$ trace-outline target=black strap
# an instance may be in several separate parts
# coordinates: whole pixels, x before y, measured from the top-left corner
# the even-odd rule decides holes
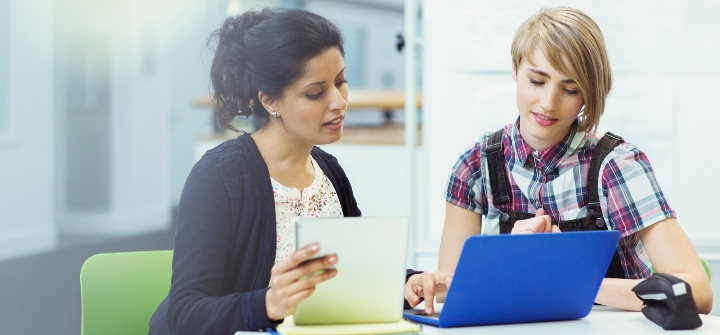
[[[488,137],[485,153],[487,157],[490,181],[494,199],[493,203],[497,209],[499,205],[508,203],[511,201],[509,183],[505,168],[504,148],[501,141],[503,128]],[[606,227],[599,202],[598,190],[600,186],[598,182],[601,165],[606,156],[618,145],[624,141],[620,136],[607,132],[600,140],[595,148],[591,159],[587,186],[589,197],[588,209],[592,211],[588,214],[595,216],[595,229]],[[500,233],[510,233],[516,220],[531,218],[535,214],[509,211],[501,208]],[[587,217],[563,222],[561,229],[565,231],[592,230],[592,223],[586,221],[592,217]],[[615,250],[613,258],[606,273],[606,278],[626,278],[618,252]],[[553,224],[557,224],[553,219]]]
[[[606,132],[604,136],[599,141],[595,148],[591,159],[587,186],[589,197],[589,202],[587,206],[591,212],[588,214],[596,216],[595,222],[598,228],[605,227],[605,224],[599,200],[598,190],[601,186],[598,181],[602,163],[608,154],[613,151],[615,147],[623,142],[623,138],[610,132]],[[618,252],[616,251],[610,264],[605,276],[607,278],[626,278]]]
[[[598,183],[598,178],[601,171],[601,166],[603,161],[608,154],[613,151],[615,147],[624,141],[623,138],[610,132],[606,132],[604,136],[600,139],[595,148],[591,159],[587,186],[589,197],[588,209],[592,210],[594,215],[600,220],[602,217],[601,207],[599,201],[598,188],[601,186]],[[604,221],[602,224],[598,223],[599,227],[604,226]]]
[[[504,128],[495,132],[488,137],[485,150],[484,151],[487,157],[488,166],[493,197],[493,204],[497,209],[501,205],[509,203],[511,201],[511,197],[509,183],[505,167],[504,147],[501,140]]]
[[[505,166],[504,147],[502,143],[503,128],[489,135],[484,152],[487,157],[491,185],[493,197],[493,204],[497,209],[501,205],[510,203],[511,197],[509,182],[506,172]],[[606,156],[613,151],[615,147],[624,141],[623,138],[610,132],[606,132],[605,134],[599,141],[595,148],[591,159],[587,186],[589,198],[588,209],[592,210],[591,214],[595,215],[598,220],[596,224],[600,227],[605,225],[602,215],[598,192],[599,185],[598,180],[602,163]]]

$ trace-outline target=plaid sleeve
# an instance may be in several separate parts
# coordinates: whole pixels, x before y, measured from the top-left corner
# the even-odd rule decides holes
[[[605,158],[606,164],[602,173],[602,189],[601,196],[607,199],[601,199],[608,222],[625,237],[664,219],[675,217],[675,213],[669,205],[657,181],[650,163],[646,155],[635,146],[628,143],[624,143],[614,149],[612,153]]]
[[[481,150],[483,142],[476,142],[467,150],[462,154],[452,168],[449,178],[445,194],[446,201],[460,207],[482,215],[485,214],[487,200],[484,183],[484,174],[482,161]]]

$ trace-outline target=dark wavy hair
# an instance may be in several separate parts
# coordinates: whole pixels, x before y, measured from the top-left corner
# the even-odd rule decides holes
[[[321,16],[304,10],[272,8],[263,8],[227,18],[222,26],[211,34],[209,42],[217,41],[211,69],[211,82],[214,90],[213,97],[218,126],[237,131],[232,122],[236,117],[247,118],[251,115],[255,118],[267,122],[268,114],[257,97],[260,91],[273,98],[281,98],[285,88],[304,75],[307,61],[328,48],[337,47],[344,57],[343,40],[340,31],[334,24]]]

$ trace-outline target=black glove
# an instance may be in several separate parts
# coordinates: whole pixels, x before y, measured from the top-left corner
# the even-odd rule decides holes
[[[643,302],[642,312],[648,319],[657,324],[666,330],[682,330],[699,328],[702,324],[696,305],[692,296],[691,287],[684,281],[672,275],[660,273],[656,273],[647,279],[637,284],[632,290]]]

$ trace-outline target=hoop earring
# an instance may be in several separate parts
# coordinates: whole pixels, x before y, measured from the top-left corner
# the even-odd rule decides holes
[[[279,117],[278,113],[276,112],[271,112],[271,117],[274,119],[278,119]]]

